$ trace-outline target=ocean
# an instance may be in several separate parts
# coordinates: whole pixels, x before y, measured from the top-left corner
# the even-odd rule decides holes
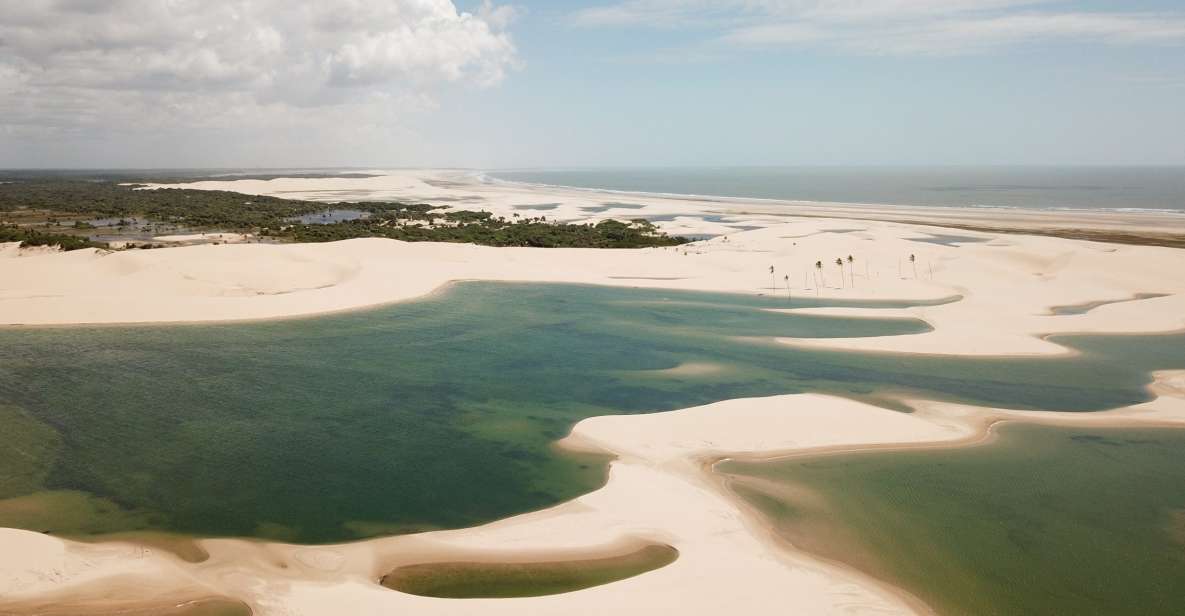
[[[498,180],[615,191],[849,203],[932,206],[1135,211],[1161,211],[1185,214],[1185,167],[1004,167],[936,167],[792,167],[606,168],[489,171],[485,176]]]

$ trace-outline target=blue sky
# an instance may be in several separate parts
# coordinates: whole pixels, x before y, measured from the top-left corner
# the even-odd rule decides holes
[[[515,26],[516,41],[524,66],[469,112],[466,130],[491,135],[487,141],[501,149],[489,157],[521,165],[680,164],[828,164],[1185,163],[1185,31],[1159,40],[1110,40],[1099,34],[1037,34],[1017,40],[942,41],[915,51],[873,51],[847,48],[824,42],[748,45],[720,40],[729,30],[732,15],[708,15],[700,22],[583,24],[571,15],[586,3],[528,3]],[[988,12],[991,16],[1038,12],[1165,13],[1180,27],[1185,16],[1181,3],[1046,3]],[[467,116],[465,103],[451,111]]]
[[[520,2],[512,4],[399,0],[337,0],[295,12],[278,0],[211,0],[187,11],[147,0],[32,2],[0,5],[0,166],[459,166],[488,167],[683,165],[925,164],[1185,164],[1185,3],[992,0],[628,0],[624,2]]]

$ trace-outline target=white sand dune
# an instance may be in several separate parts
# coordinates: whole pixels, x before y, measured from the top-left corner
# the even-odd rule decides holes
[[[395,200],[454,206],[461,209],[483,209],[499,215],[544,216],[551,220],[578,221],[645,216],[683,216],[682,222],[660,221],[659,226],[684,233],[736,232],[747,226],[769,226],[790,217],[807,216],[867,220],[1039,228],[1185,231],[1185,216],[1140,211],[1114,212],[932,207],[697,196],[688,196],[606,191],[483,180],[479,173],[460,170],[376,170],[371,177],[204,181],[178,185],[146,185],[147,190],[162,186],[235,191],[245,193],[325,202]],[[694,220],[706,214],[722,218],[718,222]],[[838,228],[858,227],[849,219]],[[964,231],[947,231],[943,233],[963,235]]]
[[[1042,338],[1049,334],[1087,332],[1131,333],[1185,329],[1185,277],[1170,275],[1185,268],[1185,251],[1158,247],[1114,245],[1038,236],[1008,236],[1008,244],[983,243],[948,246],[918,243],[925,229],[893,223],[867,223],[860,237],[820,231],[836,224],[832,219],[811,219],[699,242],[686,247],[627,250],[503,248],[363,239],[323,244],[287,245],[250,244],[190,246],[154,251],[42,253],[21,259],[0,259],[0,323],[30,325],[256,319],[308,315],[359,308],[419,297],[452,280],[571,282],[762,294],[875,299],[936,299],[961,295],[961,301],[899,310],[836,308],[797,309],[808,314],[897,316],[925,319],[935,330],[918,335],[852,339],[788,340],[789,344],[875,351],[953,354],[1055,354],[1064,349]],[[1082,314],[1049,315],[1050,307],[1129,298],[1145,292],[1165,296],[1104,305]],[[776,267],[771,288],[770,265]],[[844,258],[843,270],[833,261]]]
[[[174,243],[211,243],[215,242],[236,243],[250,240],[252,236],[248,234],[234,233],[194,233],[192,234],[180,234],[156,236],[152,239],[157,242]]]
[[[558,203],[546,216],[579,221],[609,201],[641,205],[621,212],[672,217],[662,225],[729,234],[676,249],[608,250],[490,248],[370,239],[311,245],[199,245],[147,251],[26,252],[0,245],[0,324],[41,325],[267,319],[355,309],[419,297],[456,280],[567,282],[853,299],[939,299],[960,296],[960,301],[906,309],[848,308],[796,309],[809,313],[923,318],[934,331],[910,336],[783,341],[788,344],[897,353],[1004,355],[1065,353],[1043,336],[1056,333],[1158,332],[1185,327],[1185,251],[1033,236],[963,232],[986,241],[948,246],[917,241],[949,230],[892,222],[765,215],[703,220],[727,207],[757,209],[762,203],[614,195],[585,191],[477,184],[457,174],[407,172],[378,178],[210,182],[200,187],[328,200],[367,198],[470,199],[451,202],[522,214],[515,206]],[[564,445],[616,454],[604,488],[559,506],[478,527],[315,547],[232,540],[203,540],[210,560],[193,565],[159,550],[117,544],[85,545],[26,531],[0,530],[0,612],[46,601],[68,601],[99,588],[122,588],[124,600],[224,595],[245,601],[259,614],[638,614],[678,610],[686,614],[900,614],[926,610],[908,595],[852,571],[784,548],[752,513],[725,492],[704,463],[720,457],[795,455],[877,446],[946,446],[980,440],[996,422],[1013,420],[1091,424],[1185,425],[1185,372],[1161,372],[1152,390],[1158,397],[1149,403],[1103,413],[1030,413],[915,400],[916,413],[904,414],[829,396],[807,394],[736,400],[665,413],[589,418],[576,425]],[[451,559],[511,559],[531,555],[608,553],[631,541],[663,542],[678,548],[681,558],[665,568],[609,585],[545,598],[457,601],[411,596],[379,587],[377,579],[396,564]],[[1078,315],[1049,315],[1051,307],[1129,298],[1150,292],[1164,297],[1104,305]],[[1091,214],[1083,224],[1140,226]],[[977,213],[952,210],[941,215],[970,221]],[[1023,224],[1046,224],[1035,214],[1022,213]],[[684,371],[713,369],[692,363]],[[735,225],[764,228],[736,232]]]

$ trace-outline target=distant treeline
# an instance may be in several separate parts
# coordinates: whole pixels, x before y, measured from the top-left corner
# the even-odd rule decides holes
[[[358,178],[377,177],[378,174],[355,171],[293,171],[287,172],[263,171],[248,173],[241,170],[198,169],[192,170],[133,170],[53,169],[0,169],[0,181],[33,181],[66,180],[103,181],[118,183],[138,182],[160,184],[174,184],[203,181],[228,181],[249,179],[264,180],[287,178],[316,179],[333,178]]]
[[[679,245],[688,242],[686,238],[669,236],[657,230],[648,220],[636,220],[625,222],[608,220],[593,224],[548,223],[538,219],[511,221],[500,218],[488,217],[456,224],[383,226],[371,220],[357,220],[321,225],[295,225],[286,231],[297,242],[321,242],[363,237],[383,237],[406,241],[424,241],[470,243],[492,246],[614,248],[631,248]]]
[[[41,232],[27,228],[0,224],[0,243],[20,242],[22,247],[39,246],[59,246],[64,250],[75,250],[85,248],[105,248],[106,244],[89,241],[86,237],[81,237],[74,235]]]
[[[301,242],[322,242],[364,237],[383,237],[407,241],[464,242],[495,246],[628,248],[679,245],[689,240],[664,234],[646,220],[621,221],[609,220],[593,224],[551,223],[544,218],[504,219],[482,211],[446,211],[444,207],[421,203],[377,202],[324,203],[248,195],[236,192],[183,189],[134,190],[134,185],[125,185],[109,179],[28,178],[0,184],[0,221],[56,225],[75,230],[75,234],[61,234],[30,230],[28,226],[6,228],[5,233],[31,245],[58,243],[67,249],[98,245],[79,235],[90,227],[82,218],[138,219],[202,230],[247,232]],[[348,209],[369,212],[369,218],[326,224],[300,224],[298,218],[332,209]]]
[[[280,226],[286,219],[325,210],[326,204],[249,195],[225,191],[209,191],[186,189],[134,190],[133,186],[123,185],[110,181],[64,180],[26,180],[0,184],[0,215],[25,209],[50,211],[49,220],[56,214],[119,218],[142,217],[157,221],[196,227],[225,227],[236,230],[267,226]]]

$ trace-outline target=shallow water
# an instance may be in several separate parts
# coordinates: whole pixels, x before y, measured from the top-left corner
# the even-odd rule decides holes
[[[586,212],[604,212],[613,209],[622,209],[633,210],[644,209],[646,206],[638,204],[621,202],[605,202],[599,206],[583,206],[579,209]]]
[[[946,234],[930,234],[930,237],[916,238],[910,238],[910,241],[934,244],[952,247],[958,247],[958,245],[966,243],[981,243],[990,241],[992,238]]]
[[[348,221],[366,219],[370,217],[371,213],[366,211],[349,209],[330,209],[320,212],[316,212],[292,218],[292,222],[297,222],[303,224],[331,224]]]
[[[325,542],[429,528],[467,526],[547,506],[591,490],[604,481],[604,459],[560,454],[551,445],[585,416],[670,410],[738,397],[803,392],[832,393],[894,406],[894,395],[949,399],[1005,407],[1081,411],[1097,410],[1145,401],[1150,369],[1185,368],[1185,336],[1061,338],[1084,353],[1075,358],[958,359],[793,349],[767,340],[772,336],[826,337],[907,334],[929,327],[912,320],[856,320],[775,313],[763,308],[824,305],[902,306],[904,302],[842,302],[567,285],[464,283],[426,299],[368,311],[316,318],[244,324],[0,330],[0,423],[11,448],[0,453],[0,525],[76,534],[158,530],[205,535],[247,535],[306,542]],[[684,363],[707,364],[714,370],[664,372]]]
[[[1155,293],[1139,293],[1130,298],[1111,300],[1104,300],[1087,302],[1079,304],[1057,306],[1050,308],[1050,314],[1054,316],[1084,314],[1094,309],[1105,305],[1165,297],[1167,295]]]
[[[1011,425],[1001,428],[998,442],[973,448],[865,453],[760,463],[724,462],[717,470],[740,477],[734,488],[773,521],[780,532],[797,546],[852,565],[909,590],[943,614],[1181,614],[1185,594],[1185,430],[1080,429]]]
[[[383,577],[380,582],[383,586],[406,593],[439,598],[500,598],[541,596],[565,593],[606,584],[639,575],[668,565],[677,559],[678,551],[668,545],[650,545],[629,553],[616,556],[575,560],[551,560],[539,562],[442,562],[407,565],[397,568]]]

